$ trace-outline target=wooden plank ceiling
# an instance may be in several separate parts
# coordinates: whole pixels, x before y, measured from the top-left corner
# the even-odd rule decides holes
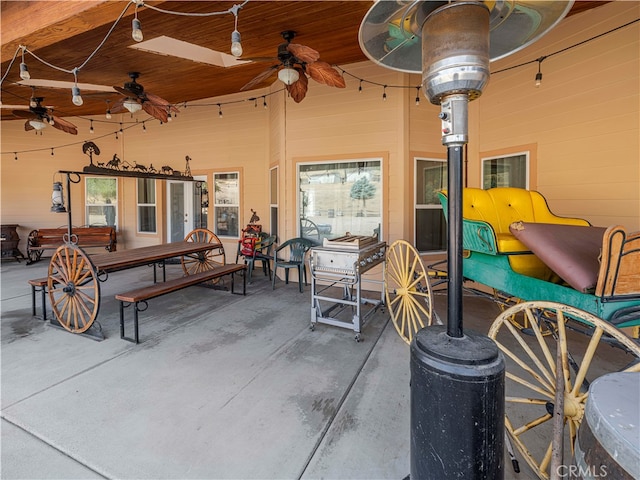
[[[279,63],[275,60],[278,45],[283,42],[281,32],[287,30],[296,31],[295,43],[304,44],[320,52],[320,60],[343,66],[366,59],[358,44],[358,30],[363,17],[374,2],[357,0],[337,1],[312,1],[308,0],[280,1],[250,0],[239,12],[238,28],[242,35],[243,57],[272,57],[273,61],[253,62],[228,68],[214,66],[175,57],[139,51],[128,47],[136,43],[131,36],[131,23],[134,16],[135,4],[125,1],[0,1],[2,74],[6,73],[15,52],[21,44],[50,64],[70,70],[82,65],[103,40],[127,5],[127,10],[97,53],[78,71],[78,82],[108,86],[121,86],[129,80],[128,71],[140,72],[139,82],[145,90],[176,104],[238,92],[241,87],[270,66]],[[192,17],[161,13],[143,6],[137,10],[145,40],[166,36],[228,54],[235,17],[231,14]],[[44,104],[55,108],[57,116],[105,114],[108,104],[123,98],[116,92],[82,91],[84,105],[77,107],[71,103],[71,91],[67,88],[36,87],[35,94],[45,98]],[[147,1],[146,4],[174,12],[205,13],[226,11],[242,1]],[[27,105],[33,89],[19,84],[19,54],[2,85],[2,105]],[[73,75],[59,71],[43,64],[27,54],[25,58],[32,79],[73,81]],[[574,5],[571,14],[595,7],[607,2],[579,1]],[[2,120],[16,119],[8,108],[2,108]],[[254,88],[261,88],[275,81],[277,76],[273,75]]]

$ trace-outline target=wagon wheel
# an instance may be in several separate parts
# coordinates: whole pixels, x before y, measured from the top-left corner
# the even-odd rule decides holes
[[[583,417],[590,382],[603,374],[618,371],[640,371],[640,346],[629,337],[609,323],[591,314],[566,305],[550,302],[522,302],[506,310],[496,318],[489,331],[489,337],[493,338],[504,355],[506,362],[506,385],[505,426],[510,437],[527,463],[541,479],[549,479],[553,444],[553,411],[556,394],[556,353],[559,346],[564,380],[564,415],[563,428],[564,443],[569,442],[572,454],[578,429]],[[532,327],[528,333],[515,327],[509,318],[520,313],[525,316]],[[551,335],[544,336],[542,323],[549,323]],[[606,365],[603,360],[603,352],[606,356]]]
[[[213,269],[213,268],[225,265],[225,258],[224,249],[220,240],[214,233],[206,229],[199,228],[192,231],[185,237],[185,241],[207,243],[214,243],[222,245],[214,249],[182,256],[181,263],[184,271],[186,275],[193,274]],[[221,279],[217,278],[211,282],[216,284]]]
[[[410,343],[415,333],[423,327],[432,325],[433,319],[433,296],[427,273],[417,250],[410,244],[403,240],[396,240],[387,251],[384,272],[384,281],[386,305],[389,310],[394,326],[399,334],[406,343]]]
[[[498,290],[494,288],[493,291],[493,295],[494,299],[501,311],[504,311],[513,306],[523,302],[523,300],[517,297],[511,295],[503,291]],[[526,315],[523,311],[513,313],[509,319],[512,324],[517,328],[524,331],[526,333],[531,333],[530,330],[532,327]],[[551,334],[550,327],[553,327],[553,323],[541,322],[542,324],[537,326],[543,330],[541,330],[543,335],[547,335]],[[545,314],[551,315],[550,311]]]
[[[50,261],[48,271],[48,288],[50,303],[55,317],[61,326],[73,333],[82,333],[91,327],[98,313],[100,301],[100,289],[95,267],[82,249],[75,245],[65,244],[57,248]]]

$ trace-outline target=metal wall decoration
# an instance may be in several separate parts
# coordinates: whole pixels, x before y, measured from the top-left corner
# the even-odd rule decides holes
[[[89,156],[90,164],[84,167],[82,173],[87,173],[101,175],[147,178],[168,179],[188,181],[193,181],[189,164],[190,157],[186,156],[186,165],[184,171],[177,170],[167,164],[157,168],[152,164],[148,166],[134,161],[133,164],[127,161],[121,160],[116,153],[108,162],[98,162],[94,163],[93,155],[100,155],[100,151],[98,147],[95,143],[89,141],[84,143],[82,147],[83,153]]]

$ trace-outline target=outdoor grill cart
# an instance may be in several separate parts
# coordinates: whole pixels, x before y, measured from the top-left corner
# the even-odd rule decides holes
[[[348,235],[331,240],[324,238],[322,247],[311,248],[312,305],[311,312],[311,330],[315,328],[316,322],[351,329],[355,332],[355,342],[361,341],[361,329],[367,319],[383,302],[383,291],[379,299],[362,298],[362,275],[377,265],[383,263],[385,258],[386,242],[381,242],[374,236],[357,236]],[[351,318],[338,318],[350,306]],[[361,308],[364,303],[373,306],[365,314]]]

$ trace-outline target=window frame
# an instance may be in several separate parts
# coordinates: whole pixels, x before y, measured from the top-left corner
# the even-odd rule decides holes
[[[301,227],[301,221],[304,209],[302,204],[303,192],[301,181],[301,174],[306,173],[301,171],[304,167],[317,166],[318,171],[326,170],[326,175],[330,176],[328,166],[339,164],[363,164],[363,168],[366,168],[366,164],[377,162],[379,170],[379,179],[375,181],[379,183],[379,202],[379,210],[380,214],[379,219],[378,226],[369,231],[363,232],[357,232],[352,229],[348,230],[352,235],[372,235],[374,231],[378,231],[378,238],[382,240],[385,221],[385,215],[386,211],[385,206],[386,183],[385,174],[385,157],[376,155],[372,156],[367,155],[360,157],[334,158],[323,158],[311,160],[302,160],[296,162],[296,175],[295,179],[296,185],[296,235],[302,236]],[[337,236],[343,235],[347,232],[332,231],[328,233],[322,231],[319,227],[319,235],[333,238]],[[335,210],[333,215],[340,216],[339,212]],[[310,220],[316,223],[311,217]],[[359,216],[355,214],[354,218]],[[346,178],[342,182],[346,182]],[[331,218],[330,214],[327,215]]]
[[[418,163],[421,161],[437,162],[443,164],[445,175],[447,172],[447,159],[434,157],[416,155],[413,157],[414,163],[413,180],[413,212],[414,216],[413,229],[413,243],[417,248],[418,244],[417,236],[419,231],[418,224],[418,210],[438,210],[442,212],[442,217],[444,220],[444,213],[442,205],[439,202],[431,204],[424,204],[418,203],[418,180],[420,177],[418,174]],[[424,254],[442,254],[447,252],[446,236],[443,243],[443,248],[438,250],[419,250],[419,253]],[[443,188],[446,189],[446,176]],[[444,222],[445,230],[446,228],[446,222]]]
[[[271,235],[275,235],[277,237],[278,233],[279,211],[279,166],[274,166],[269,169],[269,198],[270,203],[269,207],[270,223],[270,227]]]
[[[157,206],[158,192],[157,183],[156,179],[150,178],[136,178],[136,233],[144,235],[158,235],[158,210]],[[153,208],[154,225],[155,229],[152,231],[143,231],[141,228],[141,208]],[[140,203],[140,180],[145,181],[150,181],[153,186],[153,203]]]
[[[487,162],[495,160],[509,160],[507,159],[523,156],[525,157],[525,186],[514,186],[517,188],[523,188],[529,190],[531,189],[532,177],[531,173],[532,157],[532,152],[529,150],[518,151],[510,152],[497,155],[485,156],[481,156],[480,161],[480,184],[482,189],[485,189],[485,173]],[[513,187],[510,181],[507,185],[497,185],[500,186],[504,186]]]
[[[213,231],[218,237],[225,238],[240,238],[241,231],[240,224],[240,213],[241,191],[241,174],[240,170],[226,170],[213,172],[213,193],[210,192],[209,196],[209,200],[211,204],[211,195],[213,195]],[[218,203],[217,186],[218,177],[224,175],[236,175],[237,183],[237,194],[236,192],[237,203]],[[234,234],[222,234],[219,228],[218,215],[217,213],[219,208],[236,208],[236,215],[235,226],[238,231]]]
[[[119,183],[117,177],[93,176],[86,176],[84,183],[84,205],[85,225],[96,225],[90,221],[89,207],[100,207],[111,206],[115,209],[114,228],[118,231],[119,208],[118,210]],[[89,187],[89,183],[93,180],[112,180],[115,184],[115,197],[113,203],[88,203],[90,196],[88,191]],[[108,221],[104,223],[108,225]]]

